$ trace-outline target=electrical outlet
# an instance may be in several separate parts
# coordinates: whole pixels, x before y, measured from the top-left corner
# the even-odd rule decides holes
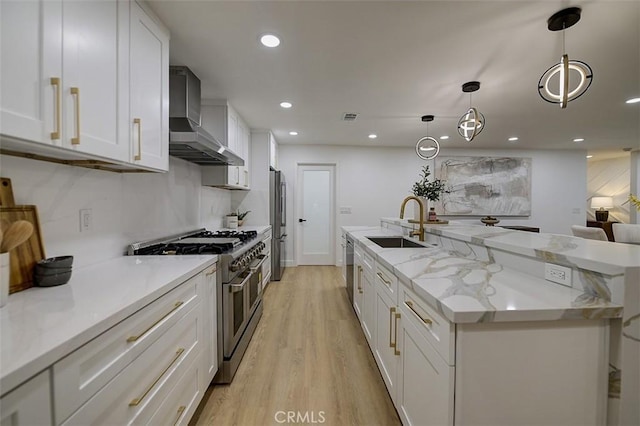
[[[549,263],[545,263],[545,279],[556,283],[570,287],[572,286],[571,274],[572,272],[571,268],[559,265]]]
[[[80,232],[86,232],[91,230],[93,226],[92,211],[91,209],[81,209],[80,212]]]
[[[352,214],[352,207],[350,206],[341,206],[340,209],[340,214]]]

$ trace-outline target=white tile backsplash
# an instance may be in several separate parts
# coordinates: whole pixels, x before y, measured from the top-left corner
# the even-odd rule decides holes
[[[127,245],[136,241],[156,238],[202,227],[213,229],[222,227],[223,218],[231,209],[230,191],[201,186],[200,166],[170,157],[170,171],[166,173],[123,174],[93,170],[7,156],[0,156],[0,176],[11,178],[16,204],[33,204],[37,206],[47,256],[74,255],[74,267],[80,267],[122,255]],[[93,229],[87,232],[80,232],[79,221],[79,209],[92,209]]]

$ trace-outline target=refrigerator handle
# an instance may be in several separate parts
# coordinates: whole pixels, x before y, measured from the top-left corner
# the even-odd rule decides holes
[[[281,226],[286,226],[286,186],[285,182],[281,182],[281,215],[282,213],[281,222]]]

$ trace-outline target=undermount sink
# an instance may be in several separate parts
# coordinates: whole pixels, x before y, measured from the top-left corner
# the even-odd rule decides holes
[[[365,237],[367,238],[379,246],[385,248],[423,248],[427,245],[420,244],[407,238],[399,237]]]

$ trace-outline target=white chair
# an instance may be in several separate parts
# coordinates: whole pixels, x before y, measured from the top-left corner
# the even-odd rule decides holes
[[[608,241],[607,235],[603,229],[599,228],[589,227],[576,225],[572,225],[571,228],[573,235],[582,238],[595,240]]]
[[[613,223],[612,226],[613,233],[615,242],[636,244],[640,244],[640,224],[631,224]]]

